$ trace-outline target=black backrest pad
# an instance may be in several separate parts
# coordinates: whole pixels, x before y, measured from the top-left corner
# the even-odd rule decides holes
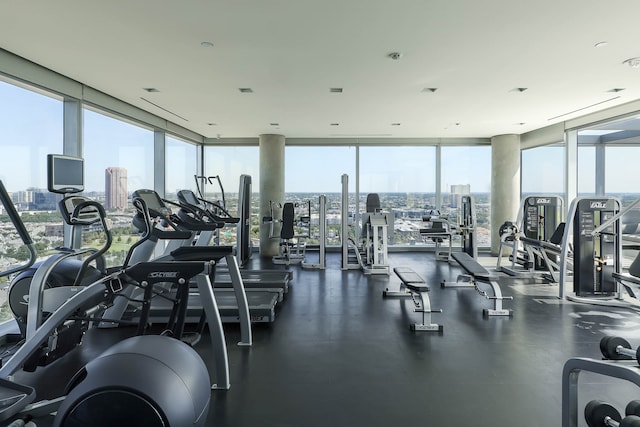
[[[565,223],[561,222],[556,229],[549,239],[549,242],[554,244],[559,245],[562,243],[563,233],[564,235]]]
[[[282,226],[280,236],[283,239],[290,239],[294,237],[294,207],[293,203],[286,203],[283,205],[282,222]]]

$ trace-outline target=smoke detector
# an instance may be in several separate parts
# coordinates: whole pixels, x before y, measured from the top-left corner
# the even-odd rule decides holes
[[[392,52],[387,55],[390,59],[394,60],[398,60],[402,57],[402,53],[398,52]]]

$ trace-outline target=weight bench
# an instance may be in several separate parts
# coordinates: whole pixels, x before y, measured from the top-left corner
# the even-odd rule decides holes
[[[388,289],[383,292],[383,297],[411,297],[415,306],[415,312],[422,312],[422,323],[410,324],[411,331],[443,332],[443,326],[435,323],[431,323],[431,313],[441,313],[442,309],[431,309],[428,292],[431,290],[422,277],[410,268],[404,267],[397,267],[393,269],[405,288],[405,291],[389,291]]]
[[[487,270],[468,254],[464,252],[454,252],[451,257],[465,270],[467,274],[459,275],[456,282],[442,282],[442,287],[473,287],[482,296],[494,302],[494,309],[483,309],[483,315],[488,316],[512,316],[512,310],[502,308],[502,300],[513,300],[511,296],[503,296],[497,279],[491,275],[489,271]],[[477,282],[486,283],[490,285],[493,291],[493,296],[478,288]]]

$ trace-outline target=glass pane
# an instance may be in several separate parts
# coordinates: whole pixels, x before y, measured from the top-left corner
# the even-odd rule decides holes
[[[624,208],[638,198],[640,192],[638,184],[640,181],[640,168],[634,167],[634,164],[640,155],[640,146],[607,146],[605,149],[605,193],[609,196],[613,196],[620,199]]]
[[[595,169],[596,171],[595,159],[596,151],[594,146],[585,146],[579,145],[578,148],[577,170],[578,176],[578,195],[583,196],[596,195],[596,176]]]
[[[198,164],[197,156],[198,152],[197,146],[178,139],[167,136],[165,146],[165,195],[167,199],[175,200],[177,191],[187,189],[196,191],[196,183],[194,177],[198,172],[197,168]]]
[[[285,148],[285,184],[286,202],[311,202],[311,225],[310,230],[311,238],[306,242],[317,245],[319,232],[318,211],[317,211],[319,196],[323,193],[327,198],[327,231],[327,245],[340,245],[341,198],[342,184],[341,178],[343,174],[348,174],[351,199],[355,205],[355,147],[349,146],[331,146],[315,147],[294,146]]]
[[[47,168],[46,155],[52,153],[63,153],[63,103],[53,98],[0,81],[0,127],[2,134],[0,141],[0,148],[5,155],[0,157],[0,177],[18,210],[35,245],[39,259],[45,258],[53,252],[53,247],[62,246],[62,221],[56,207],[56,197],[47,191]],[[13,266],[24,263],[29,257],[28,252],[5,213],[1,211],[0,216],[4,236],[0,248],[0,270],[4,271]],[[7,320],[11,315],[5,300],[7,293],[1,292],[0,322]],[[0,278],[0,287],[5,287],[7,278]]]
[[[205,159],[205,176],[210,177],[216,176],[220,178],[219,185],[216,179],[213,184],[207,184],[203,190],[205,199],[215,201],[222,201],[221,185],[224,192],[224,201],[227,209],[231,215],[238,215],[238,196],[241,174],[250,175],[252,180],[251,223],[251,238],[253,247],[259,247],[259,230],[260,226],[259,211],[260,204],[259,185],[259,147],[255,146],[245,147],[229,147],[207,146],[204,153]],[[220,245],[236,245],[236,226],[230,226],[223,229],[219,237]]]
[[[564,192],[564,147],[559,145],[549,146],[538,147],[522,151],[521,164],[521,188],[523,197],[533,194],[545,194],[562,195]]]
[[[383,211],[392,211],[394,215],[394,223],[393,232],[389,233],[392,244],[403,245],[424,244],[419,232],[423,215],[435,207],[435,147],[393,146],[385,147],[361,147],[359,156],[360,162],[359,168],[360,174],[360,211],[365,211],[367,193],[378,193],[380,198],[380,204]]]
[[[112,230],[114,241],[106,257],[108,266],[121,265],[128,249],[139,237],[137,230],[132,226],[133,209],[131,205],[130,194],[137,189],[153,189],[154,159],[154,135],[152,131],[107,116],[94,111],[85,109],[83,113],[84,129],[85,195],[103,202],[113,226]],[[89,246],[98,246],[102,242],[92,232],[83,237],[83,244]]]
[[[460,195],[471,194],[475,200],[476,222],[476,241],[479,247],[489,247],[491,234],[490,219],[491,164],[491,146],[472,146],[452,147],[442,146],[441,151],[441,168],[442,198],[441,213],[457,223],[460,223],[458,208]]]

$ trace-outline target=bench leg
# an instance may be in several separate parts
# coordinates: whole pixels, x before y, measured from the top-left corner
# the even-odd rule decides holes
[[[443,331],[443,325],[431,323],[431,313],[438,312],[442,312],[442,309],[433,310],[431,309],[429,296],[427,292],[421,292],[416,294],[419,299],[420,308],[416,308],[415,312],[422,312],[422,324],[415,323],[410,325],[410,330],[415,331],[435,332],[442,333]]]
[[[501,289],[499,285],[496,281],[492,280],[489,283],[495,296],[491,297],[487,296],[487,298],[494,301],[494,309],[484,309],[483,312],[484,316],[512,316],[513,314],[512,310],[502,308],[502,301],[505,299],[513,300],[513,297],[504,297],[502,294]]]

